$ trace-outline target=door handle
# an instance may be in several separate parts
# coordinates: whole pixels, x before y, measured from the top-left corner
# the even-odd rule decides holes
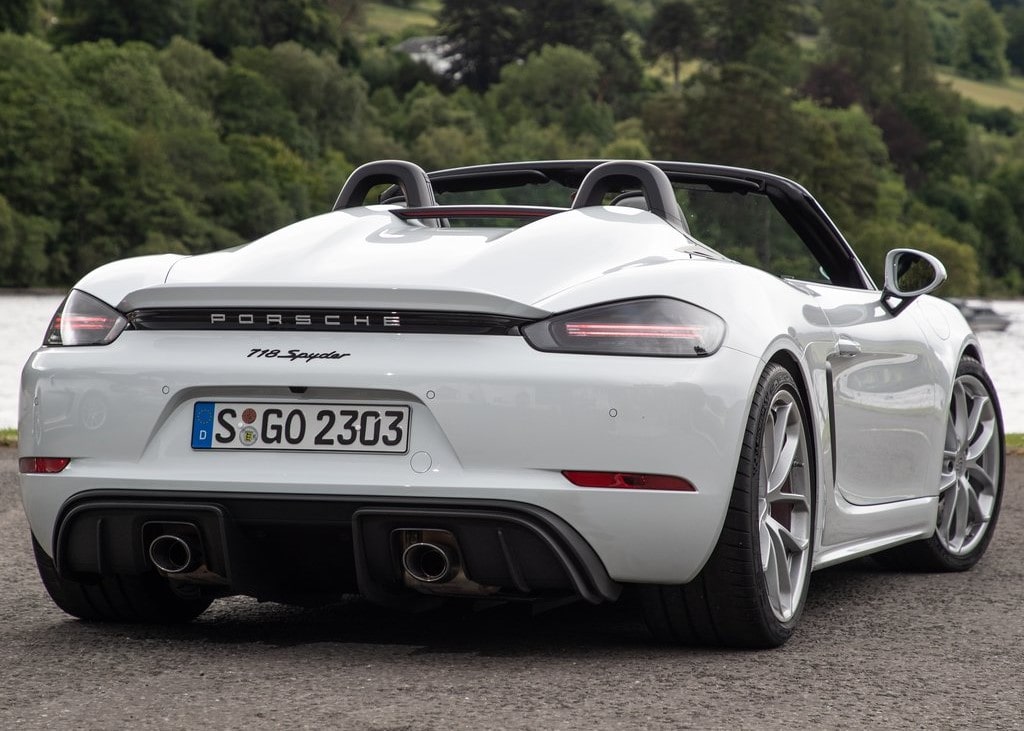
[[[852,357],[862,353],[862,349],[860,343],[845,335],[838,335],[835,353],[840,357]]]

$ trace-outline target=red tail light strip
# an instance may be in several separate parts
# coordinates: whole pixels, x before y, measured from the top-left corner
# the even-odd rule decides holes
[[[460,219],[493,218],[532,219],[541,218],[563,212],[568,209],[554,207],[536,206],[460,205],[440,206],[392,209],[391,213],[404,220],[409,219],[430,219],[445,218]]]
[[[687,480],[676,476],[635,473],[584,471],[576,471],[566,470],[561,473],[573,484],[582,487],[632,489],[660,490],[696,492],[695,486]]]

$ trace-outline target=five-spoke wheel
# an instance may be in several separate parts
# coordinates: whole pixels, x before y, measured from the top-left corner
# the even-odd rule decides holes
[[[963,357],[953,384],[940,472],[935,533],[932,537],[894,548],[878,556],[881,563],[902,569],[932,571],[956,571],[968,569],[981,558],[991,538],[999,511],[1004,477],[1004,437],[1000,409],[993,385],[980,362],[970,357]]]
[[[1001,472],[1002,448],[997,413],[987,387],[976,375],[966,373],[957,377],[954,387],[948,422],[941,480],[936,538],[949,553],[956,556],[967,555],[979,545],[985,535],[997,505],[998,481]]]
[[[792,618],[798,609],[809,569],[810,546],[812,533],[811,510],[812,483],[803,418],[794,393],[781,388],[773,397],[761,437],[758,478],[758,512],[761,568],[764,576],[769,604],[777,619],[784,622]]]

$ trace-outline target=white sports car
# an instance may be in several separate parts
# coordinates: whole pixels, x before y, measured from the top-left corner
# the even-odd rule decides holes
[[[822,208],[794,181],[751,170],[677,162],[569,161],[503,163],[427,173],[406,161],[380,161],[359,167],[346,182],[333,211],[289,226],[245,246],[200,256],[147,256],[105,265],[73,288],[23,371],[19,425],[22,492],[42,580],[58,607],[85,620],[179,622],[196,617],[216,598],[237,593],[289,603],[325,602],[353,592],[383,603],[419,607],[454,597],[494,600],[611,602],[632,591],[654,635],[676,642],[770,648],[786,642],[801,614],[812,570],[869,554],[913,570],[963,571],[978,562],[993,534],[1003,486],[1003,435],[999,405],[976,338],[954,306],[927,295],[946,278],[942,264],[927,254],[900,248],[887,255],[884,287],[878,288]]]

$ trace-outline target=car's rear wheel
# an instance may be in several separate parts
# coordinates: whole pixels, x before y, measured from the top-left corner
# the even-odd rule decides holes
[[[689,584],[678,586],[646,586],[641,589],[645,618],[653,633],[662,640],[692,644],[763,648],[780,646],[789,638],[802,612],[810,576],[814,525],[814,464],[805,407],[795,380],[785,368],[772,363],[762,374],[753,400],[725,524],[715,550],[700,574]]]
[[[878,555],[881,563],[895,568],[923,571],[962,571],[970,568],[982,557],[993,534],[1000,508],[1004,478],[1004,437],[1001,414],[995,390],[981,363],[966,356],[960,363],[953,386],[942,459],[935,533],[930,538],[896,547]]]
[[[203,612],[213,600],[204,596],[197,590],[175,591],[167,581],[154,572],[141,575],[116,575],[99,577],[94,582],[79,582],[59,575],[52,559],[45,552],[33,536],[32,541],[37,566],[44,585],[56,605],[66,613],[84,620],[93,621],[156,623],[166,624],[190,621]]]

